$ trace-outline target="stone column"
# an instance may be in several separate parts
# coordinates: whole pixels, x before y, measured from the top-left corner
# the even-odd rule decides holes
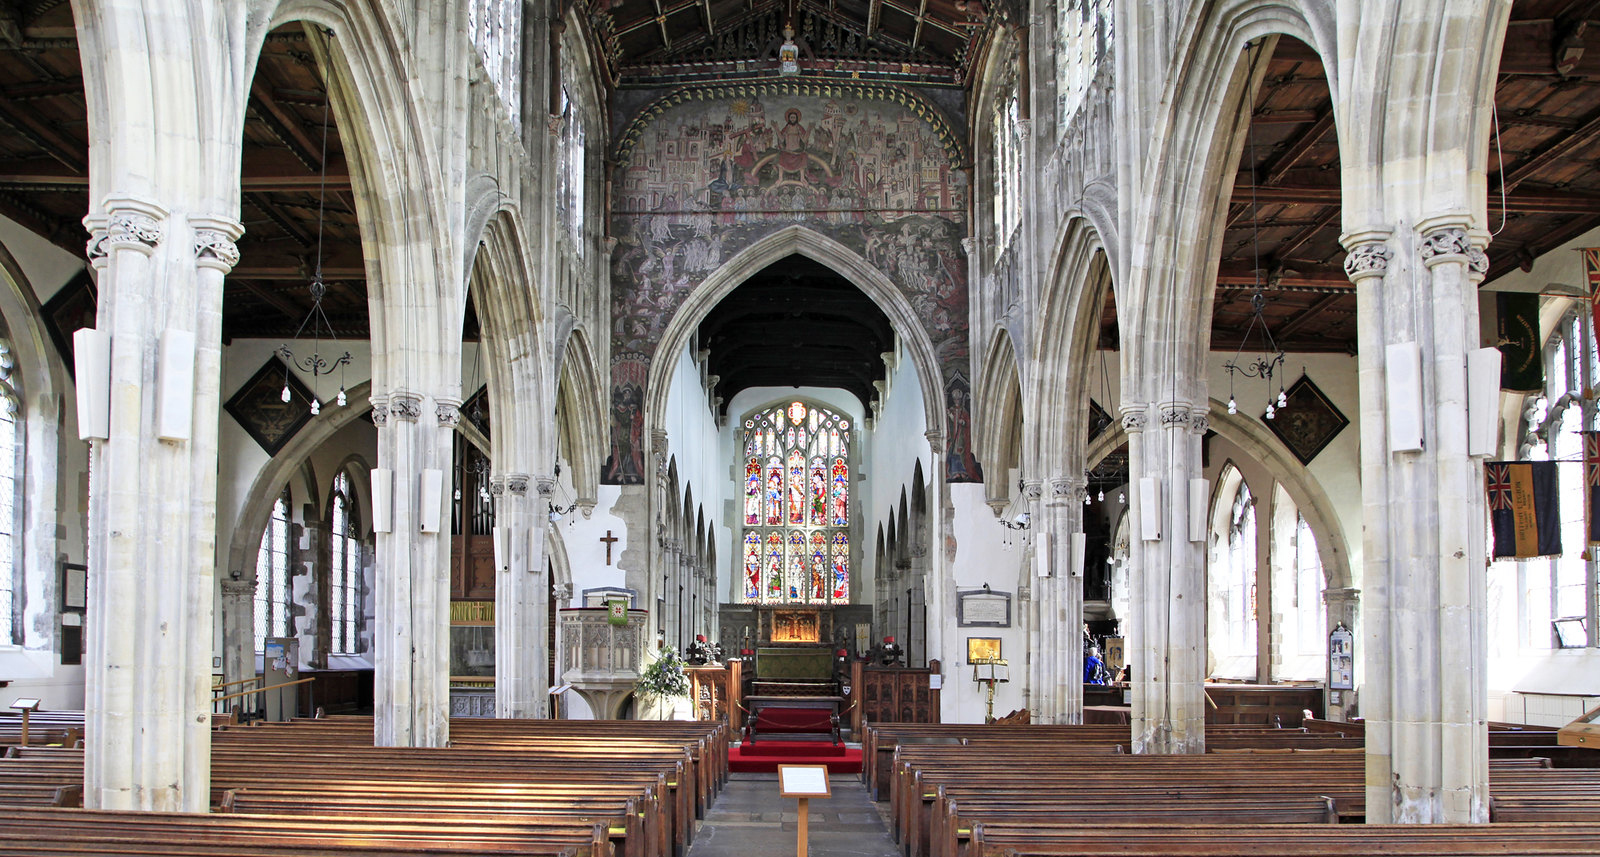
[[[237,578],[221,581],[221,606],[223,637],[223,672],[225,681],[234,682],[255,675],[254,638],[254,598],[255,582],[253,573],[248,577],[242,572],[231,572],[241,575]]]
[[[86,753],[84,803],[91,808],[204,811],[209,801],[209,707],[213,625],[217,427],[215,415],[219,407],[222,278],[239,257],[233,241],[243,230],[236,222],[219,218],[173,216],[151,200],[108,196],[84,222],[91,234],[87,256],[98,273],[99,303],[97,328],[111,337],[109,438],[90,442],[90,504],[87,540],[90,603],[85,658]],[[162,377],[155,356],[167,330],[194,335],[194,377],[185,439],[162,440],[156,433]]]
[[[1352,632],[1357,640],[1362,640],[1362,635],[1358,623],[1359,612],[1360,590],[1348,587],[1327,589],[1323,593],[1327,630],[1330,634],[1341,622]],[[1357,711],[1358,694],[1356,690],[1339,691],[1338,703],[1333,702],[1333,691],[1328,691],[1325,703],[1326,717],[1330,720],[1345,721]],[[1358,689],[1361,679],[1361,653],[1357,652],[1356,660],[1357,670],[1355,676]]]
[[[565,637],[567,630],[563,622],[558,620],[555,624],[555,638],[554,642],[556,657],[556,682],[562,682],[561,673],[567,668],[567,659],[564,655],[568,646],[568,642]],[[551,588],[555,601],[555,606],[558,611],[570,607],[574,592],[572,583],[553,583]],[[549,698],[549,717],[561,719],[566,718],[566,710],[564,704],[564,696]]]
[[[377,534],[377,566],[373,658],[375,665],[375,742],[380,746],[442,747],[448,743],[449,559],[448,491],[440,492],[437,508],[425,511],[438,516],[440,532],[421,533],[423,470],[434,469],[448,476],[453,466],[453,431],[459,420],[458,401],[399,388],[386,395],[373,395],[373,420],[378,429],[379,465],[393,471],[394,489],[393,532]]]
[[[310,503],[302,505],[302,523],[297,526],[301,545],[290,568],[291,609],[289,635],[299,639],[301,662],[316,670],[326,666],[331,628],[331,617],[327,608],[328,574],[331,558],[329,547],[329,522],[321,517],[316,506]]]
[[[932,451],[928,472],[929,484],[926,494],[926,533],[911,531],[913,554],[919,551],[927,552],[922,576],[926,640],[918,663],[924,664],[936,658],[946,665],[964,661],[964,655],[953,660],[949,657],[955,651],[947,648],[944,634],[946,617],[954,618],[954,580],[947,570],[953,561],[955,544],[953,522],[949,516],[945,461],[945,436],[942,430],[929,430],[924,433]],[[942,696],[954,704],[955,694]],[[906,653],[911,654],[910,641],[906,641]]]
[[[1205,567],[1202,546],[1188,541],[1188,482],[1200,473],[1198,440],[1206,425],[1203,414],[1195,419],[1187,402],[1169,401],[1155,407],[1138,404],[1123,407],[1123,426],[1129,435],[1131,512],[1133,523],[1131,588],[1133,593],[1129,630],[1128,654],[1133,665],[1132,742],[1136,753],[1204,753],[1205,607]],[[1139,526],[1143,506],[1151,501],[1159,505],[1160,539],[1145,540]],[[1159,496],[1145,497],[1140,479],[1153,478]],[[1160,421],[1154,431],[1146,430],[1152,415]]]
[[[1073,576],[1071,566],[1071,535],[1081,529],[1082,515],[1081,495],[1088,482],[1080,476],[1050,479],[1048,497],[1041,506],[1039,486],[1033,485],[1029,494],[1034,513],[1035,527],[1049,535],[1051,577],[1039,579],[1033,567],[1023,569],[1023,576],[1034,579],[1040,618],[1040,647],[1032,655],[1040,661],[1039,678],[1040,697],[1036,700],[1043,723],[1081,723],[1083,699],[1082,684],[1082,634],[1083,594],[1081,577]]]
[[[1358,654],[1365,671],[1361,705],[1367,720],[1367,819],[1372,822],[1482,822],[1488,820],[1485,516],[1482,463],[1467,455],[1466,354],[1478,346],[1477,287],[1487,269],[1486,235],[1469,230],[1470,217],[1433,217],[1398,231],[1375,227],[1345,234],[1346,271],[1357,286],[1364,516],[1364,616]],[[1390,395],[1404,396],[1400,407],[1418,408],[1423,417],[1423,450],[1392,451],[1387,434]],[[1416,343],[1422,355],[1419,390],[1391,390],[1385,347],[1396,343]]]
[[[491,489],[497,491],[496,524],[501,530],[503,556],[496,572],[496,716],[504,718],[543,718],[548,684],[546,657],[548,618],[547,589],[542,534],[555,484],[554,476],[538,476],[535,496],[529,496],[530,476],[513,473]]]

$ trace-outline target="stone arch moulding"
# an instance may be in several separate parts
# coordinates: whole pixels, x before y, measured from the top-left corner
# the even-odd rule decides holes
[[[581,327],[574,327],[566,338],[557,370],[557,396],[563,424],[556,431],[564,433],[576,501],[587,510],[592,509],[597,501],[601,467],[605,459],[612,427],[607,417],[605,404],[609,386],[600,371],[588,335]]]
[[[14,372],[21,380],[16,443],[22,448],[22,466],[16,473],[16,490],[24,495],[15,512],[20,518],[14,537],[20,544],[20,590],[24,613],[17,638],[26,650],[54,648],[53,622],[59,581],[58,560],[62,542],[57,534],[58,500],[57,491],[24,491],[24,485],[52,484],[60,470],[60,446],[67,417],[56,403],[61,389],[66,388],[65,367],[41,325],[42,312],[33,286],[7,246],[0,242],[0,311],[14,351]],[[0,634],[0,643],[11,643],[11,639]],[[44,623],[36,621],[40,616],[49,617]],[[53,633],[40,633],[47,626]]]
[[[416,356],[455,352],[465,303],[459,285],[460,255],[442,256],[419,248],[455,248],[463,239],[438,212],[449,210],[446,183],[437,177],[434,136],[421,120],[419,105],[406,82],[415,78],[407,49],[394,41],[395,23],[379,4],[331,0],[286,0],[271,11],[271,23],[253,38],[251,49],[256,56],[268,31],[296,20],[332,30],[334,37],[325,43],[313,38],[310,46],[326,81],[334,119],[346,144],[351,186],[368,277],[372,354],[391,354],[408,364],[391,366],[388,360],[373,359],[373,389],[387,391],[396,372],[416,383],[438,377],[443,389],[450,389],[450,373],[416,363]],[[406,331],[408,349],[392,350],[389,346],[390,329]],[[404,292],[398,300],[390,292]],[[406,320],[427,320],[421,325]]]
[[[665,329],[650,366],[645,392],[644,425],[659,428],[665,416],[671,375],[677,363],[672,357],[683,349],[704,317],[725,297],[756,273],[791,255],[799,254],[829,267],[856,286],[883,309],[911,357],[923,395],[925,425],[943,431],[946,417],[942,374],[931,341],[903,293],[888,277],[851,249],[811,229],[799,225],[787,227],[753,243],[714,271],[684,302]]]
[[[1003,505],[1009,494],[1007,465],[1014,460],[1022,461],[1023,450],[1015,448],[1013,427],[1024,418],[1021,393],[1021,381],[1016,348],[1009,330],[1004,327],[997,327],[990,338],[974,390],[973,418],[974,450],[976,457],[984,467],[986,501],[992,505],[998,502]]]
[[[1129,378],[1151,377],[1137,363],[1165,359],[1159,349],[1176,349],[1179,365],[1204,365],[1209,340],[1209,321],[1222,228],[1250,113],[1248,103],[1258,85],[1250,75],[1264,73],[1266,55],[1255,70],[1244,48],[1254,40],[1286,34],[1302,40],[1324,58],[1335,55],[1332,22],[1292,2],[1264,4],[1254,0],[1232,0],[1209,7],[1193,4],[1177,43],[1183,46],[1173,67],[1190,69],[1190,73],[1173,76],[1159,98],[1164,108],[1149,121],[1156,133],[1146,162],[1159,165],[1143,184],[1152,190],[1132,212],[1136,242],[1150,246],[1147,274],[1132,293],[1124,295],[1130,315],[1181,333],[1168,344],[1152,343],[1154,350],[1131,351],[1125,361]],[[1324,59],[1338,127],[1340,108],[1337,67]],[[1130,389],[1123,398],[1141,399],[1146,393]],[[1190,245],[1178,236],[1199,235],[1203,239]]]
[[[1212,430],[1261,463],[1277,483],[1283,486],[1316,535],[1326,586],[1329,590],[1354,587],[1353,574],[1349,559],[1348,541],[1331,499],[1310,471],[1298,462],[1266,428],[1252,418],[1228,414],[1225,402],[1210,399],[1208,416]],[[1118,423],[1114,422],[1090,447],[1087,463],[1091,469],[1128,438]]]
[[[281,494],[282,488],[303,462],[333,435],[368,412],[370,407],[352,406],[326,409],[301,428],[290,441],[257,472],[237,517],[228,548],[225,572],[239,571],[244,580],[253,575],[253,564],[249,575],[244,574],[249,559],[252,563],[259,546],[262,534],[274,503]],[[364,382],[350,389],[347,394],[350,402],[365,402],[371,395],[371,382]],[[366,486],[358,487],[358,495],[366,491]],[[366,496],[367,508],[370,512],[370,496]]]
[[[1071,217],[1063,232],[1042,299],[1043,307],[1036,326],[1036,349],[1026,396],[1024,422],[1031,427],[1040,476],[1073,475],[1082,470],[1081,453],[1085,444],[1088,407],[1099,365],[1096,355],[1106,290],[1116,291],[1111,258],[1091,217]],[[1116,402],[1099,402],[1111,414],[1118,412]],[[1119,327],[1123,304],[1118,300]],[[1062,331],[1063,335],[1051,335],[1046,332]]]

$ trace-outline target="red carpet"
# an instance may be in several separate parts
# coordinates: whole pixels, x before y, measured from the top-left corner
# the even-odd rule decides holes
[[[861,752],[859,748],[850,748],[825,741],[790,741],[762,739],[753,744],[741,743],[729,749],[729,767],[732,772],[751,773],[776,772],[779,764],[825,764],[830,773],[861,773]]]

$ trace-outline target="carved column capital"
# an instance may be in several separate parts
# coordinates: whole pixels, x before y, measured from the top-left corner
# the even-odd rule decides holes
[[[376,427],[383,428],[387,426],[390,415],[389,397],[381,395],[376,395],[368,398],[372,405],[371,419]]]
[[[530,477],[526,474],[514,473],[507,476],[506,481],[507,487],[511,494],[520,497],[526,496],[529,487]]]
[[[107,215],[103,221],[104,237],[100,244],[100,249],[105,252],[120,249],[131,249],[149,257],[164,236],[164,222],[168,213],[162,206],[141,200],[129,198],[118,198],[105,200]],[[92,241],[90,257],[95,255]]]
[[[1081,482],[1081,479],[1075,480],[1069,477],[1056,477],[1049,480],[1050,494],[1051,498],[1057,500],[1066,499],[1072,496],[1075,482]]]
[[[1162,404],[1160,411],[1160,420],[1163,428],[1175,428],[1190,426],[1193,409],[1189,403],[1175,401]]]
[[[1202,411],[1196,410],[1191,413],[1190,418],[1190,433],[1197,435],[1203,435],[1210,430],[1209,415]]]
[[[198,266],[228,272],[238,263],[240,256],[235,242],[243,233],[243,225],[234,220],[221,218],[191,218],[190,222],[195,227],[194,246]]]
[[[1340,240],[1348,255],[1343,265],[1348,279],[1357,284],[1368,277],[1383,277],[1394,254],[1388,243],[1393,231],[1384,227],[1370,227],[1341,235]]]
[[[435,410],[436,422],[439,427],[454,429],[459,425],[461,418],[459,400],[435,397]]]
[[[553,594],[558,601],[566,601],[571,599],[573,595],[573,585],[570,583],[554,583],[551,588]]]
[[[943,454],[945,450],[945,441],[943,431],[938,429],[928,429],[924,434],[932,449],[935,454]]]
[[[1042,497],[1043,480],[1025,480],[1021,490],[1021,494],[1024,499],[1030,502],[1036,502]]]
[[[1124,432],[1131,434],[1141,432],[1146,428],[1148,417],[1146,407],[1142,404],[1129,404],[1121,407],[1121,426]]]
[[[1429,232],[1423,235],[1419,248],[1419,253],[1424,264],[1431,268],[1446,261],[1466,262],[1472,248],[1465,228],[1457,227],[1447,227]]]
[[[390,409],[393,416],[402,421],[415,423],[420,419],[422,398],[419,394],[407,392],[395,392],[390,399]]]
[[[541,474],[534,478],[535,489],[537,493],[541,498],[548,499],[553,496],[557,483],[556,479],[553,475],[545,474]]]

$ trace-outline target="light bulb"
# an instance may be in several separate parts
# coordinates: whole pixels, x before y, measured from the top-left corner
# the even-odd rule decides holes
[[[1227,412],[1231,415],[1237,414],[1237,404],[1235,399],[1231,395],[1227,405]]]
[[[1282,408],[1287,406],[1287,400],[1286,393],[1281,387],[1277,399],[1277,407]]]
[[[1275,406],[1269,401],[1265,413],[1265,420],[1273,420],[1275,416],[1276,410]]]
[[[1083,501],[1086,506],[1091,504],[1092,500],[1091,497],[1086,490],[1083,495]]]
[[[1105,495],[1103,489],[1098,491],[1097,500],[1103,502],[1105,499]]]
[[[1126,504],[1126,496],[1125,492],[1119,491],[1118,498],[1118,504]]]
[[[347,405],[347,398],[345,389],[341,386],[336,397],[336,402],[338,406],[343,407]]]
[[[312,415],[316,415],[320,413],[320,403],[318,399],[312,398],[310,406],[310,412]]]
[[[288,404],[292,399],[291,390],[286,382],[281,392],[281,401]]]

